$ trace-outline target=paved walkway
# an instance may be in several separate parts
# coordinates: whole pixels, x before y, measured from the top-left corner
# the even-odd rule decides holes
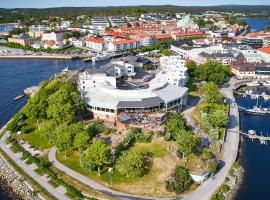
[[[187,195],[182,199],[187,200],[209,200],[212,196],[223,183],[230,170],[232,165],[236,159],[238,150],[239,140],[239,114],[237,105],[232,107],[232,103],[236,101],[235,100],[233,95],[232,90],[234,84],[235,83],[231,82],[221,89],[221,92],[226,98],[230,104],[230,118],[227,131],[227,135],[223,144],[222,163],[223,166],[219,172],[211,178],[206,181],[196,190],[190,194]],[[77,172],[67,167],[59,162],[56,158],[56,148],[52,148],[49,153],[49,159],[56,167],[64,172],[70,176],[91,187],[103,193],[117,197],[121,199],[156,199],[165,200],[168,198],[149,198],[142,196],[128,194],[116,191],[106,187]]]
[[[39,175],[34,171],[32,170],[30,166],[23,162],[20,158],[16,157],[14,152],[11,151],[8,147],[6,143],[6,140],[9,135],[9,132],[6,132],[3,136],[0,141],[0,148],[6,153],[8,157],[14,161],[22,170],[37,182],[51,194],[51,195],[60,200],[69,200],[69,198],[65,195],[62,194],[55,189],[52,185],[47,182]]]
[[[209,200],[212,196],[217,190],[224,182],[230,170],[232,165],[237,157],[239,142],[239,113],[237,104],[233,105],[235,101],[232,90],[235,83],[235,79],[231,79],[229,83],[224,85],[221,89],[221,93],[225,96],[230,105],[230,117],[226,136],[225,141],[223,144],[222,161],[222,166],[223,166],[219,172],[211,178],[203,183],[198,189],[183,199],[184,200]]]
[[[106,187],[83,175],[71,169],[59,162],[56,158],[56,153],[57,149],[54,147],[50,149],[48,157],[50,162],[52,162],[55,167],[56,167],[70,176],[78,180],[88,186],[89,186],[94,189],[104,193],[108,195],[116,197],[121,199],[130,200],[155,200],[172,200],[169,198],[150,198],[138,195],[135,195],[119,192]]]
[[[232,78],[228,85],[227,84],[221,88],[221,92],[226,98],[230,105],[230,118],[228,126],[227,133],[225,140],[223,144],[222,161],[222,167],[220,171],[211,178],[206,181],[199,187],[193,192],[182,198],[182,200],[209,200],[218,189],[224,182],[230,170],[232,165],[237,157],[239,141],[239,114],[237,105],[232,105],[235,101],[232,90],[235,82]],[[168,200],[171,198],[150,198],[142,196],[129,194],[116,191],[106,187],[98,183],[83,175],[78,173],[62,164],[56,159],[56,148],[52,148],[49,153],[49,159],[56,167],[64,172],[70,176],[91,187],[99,191],[109,195],[117,197],[121,199],[127,199],[131,200],[135,199]]]

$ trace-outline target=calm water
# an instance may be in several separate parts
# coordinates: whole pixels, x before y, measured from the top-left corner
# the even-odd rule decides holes
[[[236,200],[270,200],[269,194],[270,166],[270,144],[266,145],[262,145],[257,141],[253,141],[253,142],[249,139],[245,138],[241,144],[242,150],[239,158],[246,171],[243,184],[237,193]],[[246,114],[244,112],[240,112],[240,119],[241,129],[246,132],[251,129],[255,130],[259,135],[261,131],[263,135],[270,135],[270,115],[258,116]],[[248,108],[252,108],[256,104],[256,100],[252,100],[248,98],[243,98],[238,96],[236,99],[239,105],[244,106]],[[270,101],[265,101],[260,98],[259,106],[266,107],[270,107]]]
[[[254,32],[258,32],[260,31],[265,27],[270,25],[270,19],[257,19],[252,18],[248,19],[243,19],[247,24],[251,26],[251,31]]]
[[[13,101],[13,98],[18,95],[22,94],[24,89],[31,86],[39,84],[42,80],[46,80],[53,76],[56,73],[62,71],[67,65],[71,69],[77,69],[83,66],[92,67],[92,63],[84,63],[78,60],[39,60],[18,59],[14,60],[0,60],[0,128],[18,111],[23,107],[27,100],[28,99],[24,98],[18,101]],[[11,194],[10,195],[9,189],[4,185],[6,185],[0,178],[0,200],[18,200],[18,198]],[[98,67],[100,64],[95,65]]]

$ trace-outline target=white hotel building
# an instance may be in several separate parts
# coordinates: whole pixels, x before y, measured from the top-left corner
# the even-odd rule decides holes
[[[169,83],[168,78],[170,73],[169,68],[160,72],[149,82],[147,87],[125,90],[117,87],[117,80],[123,76],[128,75],[129,73],[134,75],[134,64],[133,67],[129,68],[133,64],[125,65],[126,62],[117,62],[106,65],[98,71],[92,72],[84,72],[79,75],[79,88],[86,102],[88,109],[93,115],[93,117],[113,122],[117,121],[117,116],[121,113],[139,110],[143,112],[157,111],[161,109],[167,111],[173,110],[179,112],[187,102],[188,88],[180,86],[179,84],[173,84]]]

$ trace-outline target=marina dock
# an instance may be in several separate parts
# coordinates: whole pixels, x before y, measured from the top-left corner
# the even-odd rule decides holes
[[[263,136],[261,133],[261,135],[257,135],[254,131],[254,134],[247,133],[240,131],[240,135],[241,134],[246,137],[247,137],[253,141],[254,140],[259,140],[261,144],[267,144],[268,141],[270,141],[270,136],[269,138],[267,134],[267,136]],[[251,129],[250,131],[252,131]]]
[[[253,99],[256,99],[260,97],[264,99],[265,100],[270,100],[270,95],[264,94],[259,94],[247,93],[239,92],[235,91],[234,94],[240,95],[244,97],[249,97]]]

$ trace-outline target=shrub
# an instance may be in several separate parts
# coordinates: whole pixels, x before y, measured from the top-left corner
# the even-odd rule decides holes
[[[146,156],[143,153],[134,151],[135,150],[131,150],[123,153],[119,158],[116,163],[116,169],[123,175],[129,177],[140,177],[142,176],[148,171],[150,162],[148,161]]]
[[[171,192],[175,192],[177,194],[183,193],[189,189],[193,182],[186,168],[185,168],[181,166],[176,166],[173,173],[171,174],[169,178],[166,182],[166,189]]]

